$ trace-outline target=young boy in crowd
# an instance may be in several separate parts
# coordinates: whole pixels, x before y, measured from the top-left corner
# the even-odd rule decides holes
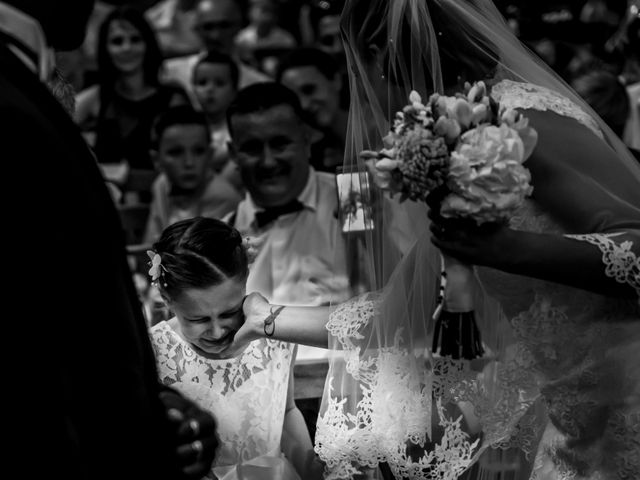
[[[275,0],[249,0],[249,8],[248,12],[249,24],[238,33],[235,42],[238,54],[243,61],[264,72],[272,77],[277,66],[278,51],[291,49],[297,46],[296,38],[288,31],[278,26],[278,20],[280,15],[279,2]]]
[[[215,172],[229,181],[240,193],[243,189],[242,184],[238,170],[234,162],[229,161],[228,146],[230,139],[226,116],[227,109],[236,97],[239,81],[239,71],[237,63],[229,55],[216,51],[211,51],[195,64],[192,76],[192,87],[199,107],[206,116],[211,136],[211,144],[213,148],[213,168]]]
[[[145,233],[145,243],[150,243],[156,240],[164,228],[180,220],[197,216],[202,216],[219,219],[235,209],[241,198],[240,193],[223,177],[215,173],[212,167],[212,151],[209,128],[204,114],[196,111],[191,107],[185,105],[170,108],[157,118],[152,131],[153,145],[152,158],[160,174],[153,184],[151,209]]]

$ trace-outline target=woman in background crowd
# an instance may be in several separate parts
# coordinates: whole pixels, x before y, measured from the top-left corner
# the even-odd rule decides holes
[[[81,91],[77,96],[75,118],[95,152],[100,163],[118,163],[126,161],[130,168],[152,169],[153,165],[149,155],[151,126],[154,118],[169,106],[188,103],[188,98],[182,89],[173,85],[162,84],[158,78],[162,57],[155,35],[141,12],[132,6],[123,6],[113,10],[101,24],[97,39],[98,84]]]

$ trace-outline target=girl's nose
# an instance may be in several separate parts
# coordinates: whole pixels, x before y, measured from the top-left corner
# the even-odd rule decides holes
[[[210,339],[218,340],[224,337],[227,333],[227,329],[216,320],[212,320],[208,331],[208,335]]]

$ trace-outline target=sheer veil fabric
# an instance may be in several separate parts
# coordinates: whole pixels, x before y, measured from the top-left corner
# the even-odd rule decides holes
[[[490,448],[519,448],[527,454],[520,462],[518,477],[544,480],[640,478],[640,379],[634,365],[640,365],[640,318],[637,301],[610,297],[552,282],[548,282],[478,267],[476,312],[486,355],[471,362],[434,357],[430,350],[442,257],[429,240],[427,206],[409,201],[400,204],[374,187],[366,191],[366,202],[373,207],[373,228],[361,235],[352,254],[365,260],[366,293],[336,308],[328,324],[331,359],[316,435],[316,451],[326,463],[327,478],[352,478],[360,472],[388,470],[397,478],[456,480]],[[511,228],[568,237],[591,245],[602,253],[602,271],[640,292],[640,167],[619,139],[571,89],[518,41],[489,0],[347,0],[342,15],[342,32],[349,69],[351,100],[345,168],[365,173],[372,167],[357,155],[364,150],[380,150],[394,114],[406,104],[412,89],[426,98],[432,92],[451,94],[462,89],[464,82],[486,81],[495,100],[524,112],[539,131],[539,144],[530,161],[535,192],[511,223]],[[576,206],[573,198],[588,191],[589,202]],[[480,461],[480,478],[494,478]],[[564,133],[581,141],[567,146]],[[545,202],[550,194],[566,201]]]

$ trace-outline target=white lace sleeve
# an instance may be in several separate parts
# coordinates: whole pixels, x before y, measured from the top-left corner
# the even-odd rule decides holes
[[[625,241],[618,244],[611,239],[623,233],[613,233],[611,234],[597,234],[565,235],[565,237],[581,241],[585,241],[598,247],[602,253],[602,261],[605,266],[605,273],[608,277],[613,278],[619,283],[630,285],[636,292],[640,299],[640,258],[631,249],[634,243],[630,241]]]
[[[583,110],[569,99],[549,89],[536,85],[508,80],[503,80],[493,86],[491,90],[491,95],[500,105],[508,108],[531,109],[542,111],[552,111],[560,115],[573,118],[593,131],[598,137],[603,138],[602,133],[593,117]]]

